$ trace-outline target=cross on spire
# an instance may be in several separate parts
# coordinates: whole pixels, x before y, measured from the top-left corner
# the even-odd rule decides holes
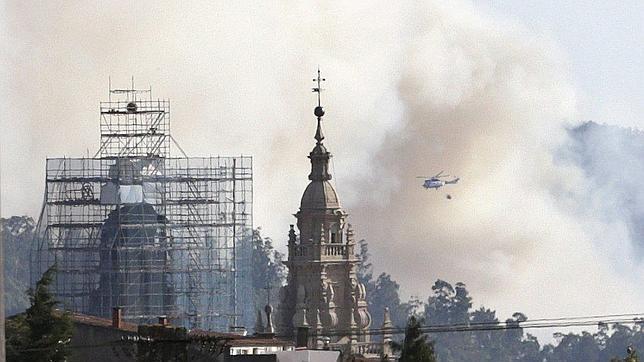
[[[317,128],[316,133],[314,137],[319,145],[324,138],[321,127],[321,119],[324,115],[324,111],[321,105],[321,101],[320,94],[323,89],[321,87],[321,83],[327,79],[321,77],[321,72],[318,66],[317,74],[317,78],[312,80],[317,83],[317,87],[312,88],[313,92],[317,94],[318,102],[318,106],[314,110],[314,114],[317,118]]]
[[[323,89],[321,87],[321,82],[325,81],[326,79],[321,77],[321,73],[319,67],[318,66],[317,74],[317,78],[312,79],[314,80],[312,81],[317,82],[317,87],[312,88],[312,92],[317,93],[318,103],[318,107],[321,107],[321,101],[320,94]]]

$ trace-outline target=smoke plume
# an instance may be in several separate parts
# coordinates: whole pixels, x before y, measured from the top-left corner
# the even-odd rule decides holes
[[[530,317],[633,311],[644,306],[638,289],[640,264],[630,258],[631,235],[618,213],[608,220],[587,210],[610,199],[609,189],[597,189],[577,163],[558,161],[558,155],[569,141],[566,128],[575,116],[575,95],[567,75],[565,58],[548,40],[535,37],[517,25],[500,23],[479,14],[468,1],[399,2],[377,1],[366,4],[328,1],[315,5],[284,2],[184,3],[153,1],[100,4],[11,2],[4,5],[1,39],[6,51],[2,56],[2,214],[37,214],[42,198],[45,157],[93,155],[98,145],[98,102],[107,98],[108,77],[118,87],[129,86],[131,74],[140,87],[152,86],[154,96],[172,100],[172,134],[190,155],[249,154],[255,157],[255,223],[282,246],[307,181],[309,163],[305,156],[313,146],[315,97],[309,92],[318,64],[327,80],[324,93],[326,146],[335,154],[332,170],[340,197],[349,211],[358,236],[368,239],[377,269],[390,272],[403,286],[405,293],[425,297],[436,278],[465,281],[476,298],[475,303],[497,308],[504,316],[520,309]],[[422,189],[416,176],[435,174],[442,170],[462,178],[459,183],[436,191]]]

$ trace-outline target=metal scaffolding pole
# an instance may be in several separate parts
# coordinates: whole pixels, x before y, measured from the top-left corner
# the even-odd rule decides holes
[[[39,240],[32,261],[32,284],[52,264],[56,263],[58,272],[53,284],[53,292],[66,309],[109,318],[113,307],[121,307],[124,319],[136,323],[153,323],[163,314],[175,324],[191,328],[224,330],[252,317],[243,315],[248,308],[239,305],[252,299],[237,296],[250,294],[250,240],[252,236],[252,158],[248,156],[226,157],[171,157],[171,146],[169,100],[152,100],[148,90],[110,89],[110,101],[100,103],[100,147],[94,158],[48,158],[46,166],[45,199],[37,233]]]

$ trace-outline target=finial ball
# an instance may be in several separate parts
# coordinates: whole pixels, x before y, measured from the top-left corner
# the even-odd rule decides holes
[[[320,117],[324,116],[325,113],[322,107],[321,106],[317,106],[314,110],[314,114],[316,117]]]

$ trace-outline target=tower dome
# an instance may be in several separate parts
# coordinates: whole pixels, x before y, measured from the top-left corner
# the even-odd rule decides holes
[[[321,106],[315,108],[314,113],[317,119],[317,129],[314,137],[316,144],[310,153],[308,157],[311,161],[311,172],[308,177],[311,181],[304,192],[301,201],[300,209],[336,209],[340,208],[339,200],[336,191],[329,181],[332,177],[329,171],[329,161],[332,156],[323,144],[324,136],[322,131],[321,122],[324,112]]]
[[[300,209],[336,209],[341,208],[337,194],[330,182],[325,180],[326,181],[313,181],[309,183],[303,194],[301,201]]]

